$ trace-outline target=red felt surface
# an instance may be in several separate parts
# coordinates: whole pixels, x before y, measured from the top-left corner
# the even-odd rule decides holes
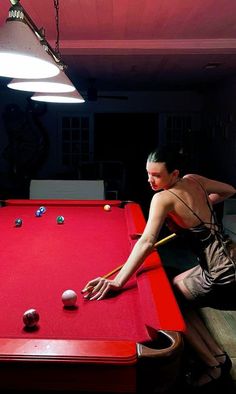
[[[136,278],[131,279],[122,293],[105,300],[91,302],[84,300],[80,292],[88,280],[100,275],[105,274],[124,262],[130,253],[133,243],[130,239],[130,227],[135,232],[135,226],[128,208],[120,208],[118,203],[113,203],[111,211],[104,211],[102,201],[95,204],[72,202],[30,202],[12,202],[7,206],[0,209],[1,255],[0,275],[1,279],[0,308],[1,321],[0,330],[0,337],[12,338],[16,337],[55,338],[110,340],[121,340],[144,341],[150,339],[145,322],[154,324],[154,329],[163,328],[160,324],[164,317],[158,315],[155,290],[151,281],[140,296]],[[30,333],[24,329],[22,318],[24,311],[34,307],[40,314],[39,328]],[[64,308],[61,299],[61,293],[67,289],[74,289],[78,295],[78,308],[70,310]],[[169,329],[178,330],[184,326],[178,311],[174,306],[173,320],[168,318]],[[35,211],[41,205],[45,205],[48,211],[40,217],[35,217]],[[169,291],[168,298],[172,309],[173,296],[168,286],[162,285],[162,292]],[[64,224],[58,225],[55,218],[59,215],[63,215],[65,219]],[[16,218],[20,218],[24,221],[22,227],[16,228],[14,224]],[[144,303],[149,305],[144,313]],[[150,316],[155,310],[155,316]],[[139,227],[143,225],[141,220]],[[172,311],[168,311],[169,317]],[[142,274],[148,278],[146,273]]]

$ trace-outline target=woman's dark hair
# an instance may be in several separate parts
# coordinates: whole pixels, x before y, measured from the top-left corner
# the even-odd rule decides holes
[[[168,172],[169,173],[173,172],[176,168],[177,169],[182,172],[183,168],[183,155],[178,148],[171,146],[163,146],[159,148],[158,148],[149,154],[147,160],[148,162],[161,163],[165,163],[166,168]]]

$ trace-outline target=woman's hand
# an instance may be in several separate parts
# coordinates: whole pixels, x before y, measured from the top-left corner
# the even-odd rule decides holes
[[[122,286],[118,284],[115,280],[111,280],[100,277],[98,277],[88,282],[81,292],[82,294],[86,293],[84,296],[85,299],[92,300],[100,300],[104,298],[110,290],[114,291],[115,290],[120,290]]]

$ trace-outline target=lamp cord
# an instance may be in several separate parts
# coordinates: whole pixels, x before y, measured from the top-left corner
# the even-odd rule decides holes
[[[60,60],[61,58],[61,57],[59,45],[60,36],[59,25],[59,0],[54,0],[55,16],[56,25],[56,29],[57,35],[55,45],[55,50]]]

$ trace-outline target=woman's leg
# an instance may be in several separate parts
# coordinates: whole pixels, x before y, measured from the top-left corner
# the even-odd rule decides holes
[[[185,308],[184,315],[187,327],[186,338],[191,345],[196,350],[199,357],[206,365],[217,365],[220,360],[215,359],[215,355],[223,354],[223,350],[214,339],[203,322],[194,310],[192,310]]]
[[[218,352],[219,350],[219,354],[223,353],[219,346],[213,339],[207,329],[202,324],[198,325],[194,315],[194,318],[192,311],[189,312],[186,308],[184,315],[187,328],[185,335],[187,341],[194,350],[199,358],[204,363],[206,367],[205,372],[201,373],[191,384],[198,386],[202,386],[209,383],[213,380],[220,379],[222,371],[220,367],[219,361],[215,356],[215,351]]]
[[[206,366],[206,373],[200,376],[196,384],[200,386],[209,382],[213,379],[218,379],[221,375],[222,370],[219,363],[224,363],[225,359],[224,355],[220,357],[214,357],[217,355],[223,354],[224,352],[212,336],[202,320],[198,315],[193,306],[191,306],[192,295],[184,283],[184,278],[190,275],[195,270],[195,266],[189,270],[185,271],[178,275],[173,279],[173,283],[178,292],[188,301],[184,303],[182,310],[185,320],[187,328],[185,335],[187,341],[196,352],[196,353]]]
[[[191,302],[188,302],[185,311],[186,316],[185,317],[191,324],[192,327],[198,332],[202,339],[213,355],[223,353],[223,351],[215,341],[202,320],[197,313],[195,309],[191,306]],[[178,292],[181,293],[184,298],[190,301],[194,299],[192,295],[186,286],[184,282],[184,278],[191,275],[191,273],[196,269],[194,267],[186,271],[185,271],[178,275],[173,279],[173,283]]]

